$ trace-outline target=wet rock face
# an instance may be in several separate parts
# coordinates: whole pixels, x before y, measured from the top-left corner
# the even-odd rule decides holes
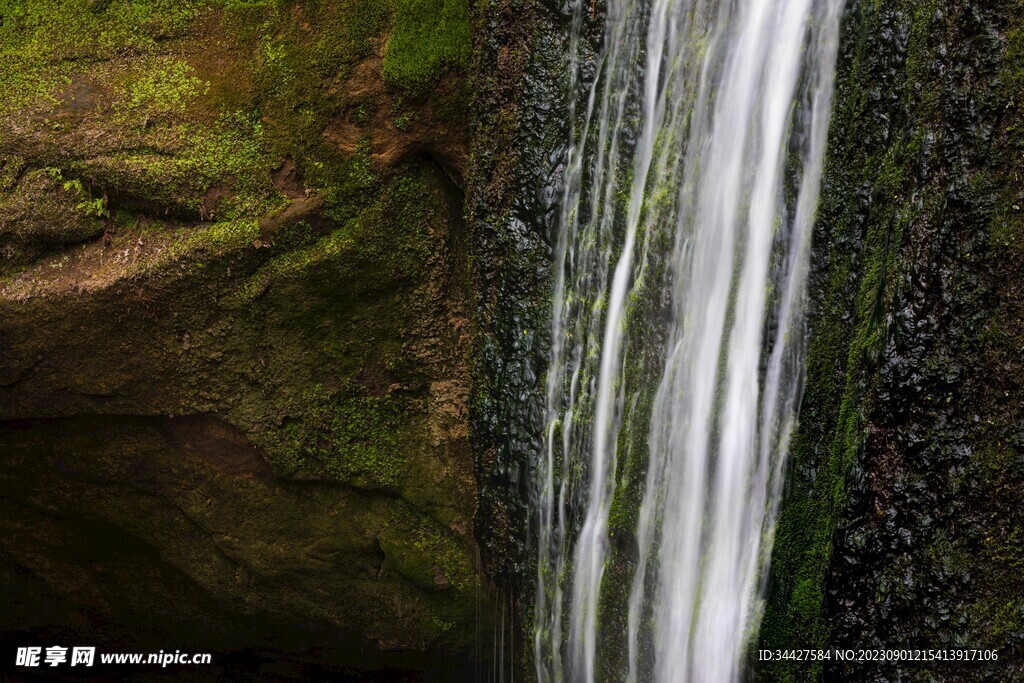
[[[999,661],[962,663],[826,663],[823,668],[766,667],[768,678],[793,679],[819,674],[845,680],[1017,680],[1024,646],[1024,586],[1021,573],[1022,415],[1021,237],[1022,96],[1020,12],[1014,3],[848,3],[834,117],[816,243],[808,382],[774,557],[769,605],[761,635],[765,647],[920,648],[970,647],[998,650]]]
[[[0,559],[5,585],[20,595],[0,621],[0,640],[9,645],[87,633],[124,651],[184,646],[218,652],[240,673],[278,661],[285,676],[301,677],[309,662],[345,670],[401,669],[414,679],[465,662],[474,645],[476,619],[489,615],[473,536],[477,491],[468,439],[470,316],[469,250],[460,185],[468,145],[462,33],[424,69],[385,82],[387,60],[407,59],[384,39],[406,18],[382,3],[61,3],[33,0],[0,13],[0,235],[0,494],[5,504]]]
[[[543,423],[543,375],[549,343],[550,268],[565,147],[567,143],[568,41],[571,13],[568,3],[513,0],[479,5],[475,43],[474,112],[466,190],[470,243],[474,258],[474,293],[476,329],[469,436],[476,458],[480,497],[477,531],[483,563],[504,598],[492,643],[504,675],[518,679],[532,674],[530,637],[523,629],[531,611],[534,573],[528,502],[533,490],[533,466],[541,450]]]
[[[916,116],[917,135],[930,137],[920,151],[918,177],[909,182],[911,195],[934,207],[905,223],[898,265],[890,280],[885,322],[887,335],[879,359],[860,466],[836,540],[828,601],[837,643],[871,647],[927,647],[929,643],[999,649],[1002,664],[945,665],[937,670],[975,679],[1007,680],[1020,677],[1024,640],[1024,577],[1021,573],[1021,495],[1024,491],[1024,440],[1022,402],[1021,254],[1018,247],[1020,219],[1012,205],[1020,203],[1021,137],[1017,78],[1019,29],[1013,9],[961,3],[919,17],[931,35],[921,49],[923,80],[939,91],[930,111]],[[863,665],[835,669],[848,674],[892,675],[883,668]]]

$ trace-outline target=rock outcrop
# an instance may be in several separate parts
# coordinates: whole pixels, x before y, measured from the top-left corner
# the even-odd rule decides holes
[[[474,538],[477,491],[468,439],[469,354],[472,335],[468,246],[460,184],[467,165],[466,75],[470,48],[466,2],[403,3],[209,2],[148,3],[34,0],[0,7],[0,497],[0,564],[7,602],[0,629],[7,645],[66,640],[135,651],[179,648],[225,653],[222,664],[303,677],[301,666],[430,671],[471,664],[477,623],[489,610]],[[429,32],[419,44],[408,33]]]

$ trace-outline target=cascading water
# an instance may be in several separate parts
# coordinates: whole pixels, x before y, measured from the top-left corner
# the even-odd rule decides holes
[[[604,46],[593,65],[581,57],[585,22],[594,5],[576,0],[571,37],[571,87],[591,81],[569,113],[572,135],[564,172],[553,299],[551,364],[547,376],[546,455],[537,466],[535,509],[538,573],[535,612],[536,667],[540,681],[594,680],[727,681],[740,678],[747,648],[758,627],[759,604],[787,448],[801,389],[804,294],[811,232],[825,147],[842,0],[606,0]],[[610,587],[611,548],[629,538],[613,560],[627,564],[626,581]],[[614,609],[625,613],[623,634],[606,633]],[[621,645],[612,656],[604,647],[618,638]]]

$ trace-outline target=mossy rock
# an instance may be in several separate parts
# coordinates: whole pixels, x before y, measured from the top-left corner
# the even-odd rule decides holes
[[[167,617],[146,634],[215,633],[210,649],[278,648],[287,660],[314,646],[333,667],[426,669],[463,660],[473,641],[475,615],[490,610],[475,558],[476,485],[467,434],[470,325],[469,256],[459,175],[466,166],[465,43],[435,59],[413,80],[435,84],[430,94],[411,97],[382,72],[387,39],[414,9],[366,0],[339,3],[225,0],[162,2],[33,0],[0,4],[0,329],[6,358],[0,365],[0,410],[5,492],[33,509],[7,518],[13,534],[43,530],[61,541],[31,545],[38,563],[13,544],[2,547],[4,575],[47,596],[60,618],[42,622],[23,611],[2,636],[76,628],[75,611],[97,609],[111,625],[103,637],[126,642],[146,611]],[[368,100],[404,119],[350,116]],[[422,565],[429,560],[448,578],[443,590],[423,581]],[[77,555],[110,568],[74,578]],[[448,28],[468,41],[466,5]],[[174,614],[171,605],[183,600],[203,607]],[[149,588],[125,595],[133,574]],[[43,519],[42,509],[66,510],[60,519]],[[405,549],[388,561],[382,547]]]
[[[32,170],[24,174],[13,188],[0,198],[0,251],[8,267],[25,265],[41,254],[49,250],[89,240],[103,234],[106,215],[105,203],[102,197],[94,197],[79,180],[64,180],[58,168]]]

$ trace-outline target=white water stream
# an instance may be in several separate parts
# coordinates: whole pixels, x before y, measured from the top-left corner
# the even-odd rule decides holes
[[[558,238],[552,318],[552,357],[547,382],[546,458],[539,463],[535,507],[538,540],[535,645],[538,680],[584,682],[597,680],[738,681],[751,638],[756,634],[785,457],[801,391],[804,302],[812,228],[827,134],[842,0],[608,0],[604,42],[589,89],[569,113],[572,128]],[[619,496],[637,512],[630,517],[636,552],[628,565],[633,578],[619,600],[627,633],[602,636],[603,608],[611,551],[610,527]],[[570,47],[573,89],[580,87],[582,33],[592,2],[576,2]],[[638,442],[634,429],[643,429],[644,454],[630,453],[629,462],[647,468],[630,504],[623,447]],[[613,673],[602,646],[610,638],[624,642]],[[661,377],[645,385],[637,368],[654,357]],[[642,311],[665,310],[663,319],[644,320]]]

